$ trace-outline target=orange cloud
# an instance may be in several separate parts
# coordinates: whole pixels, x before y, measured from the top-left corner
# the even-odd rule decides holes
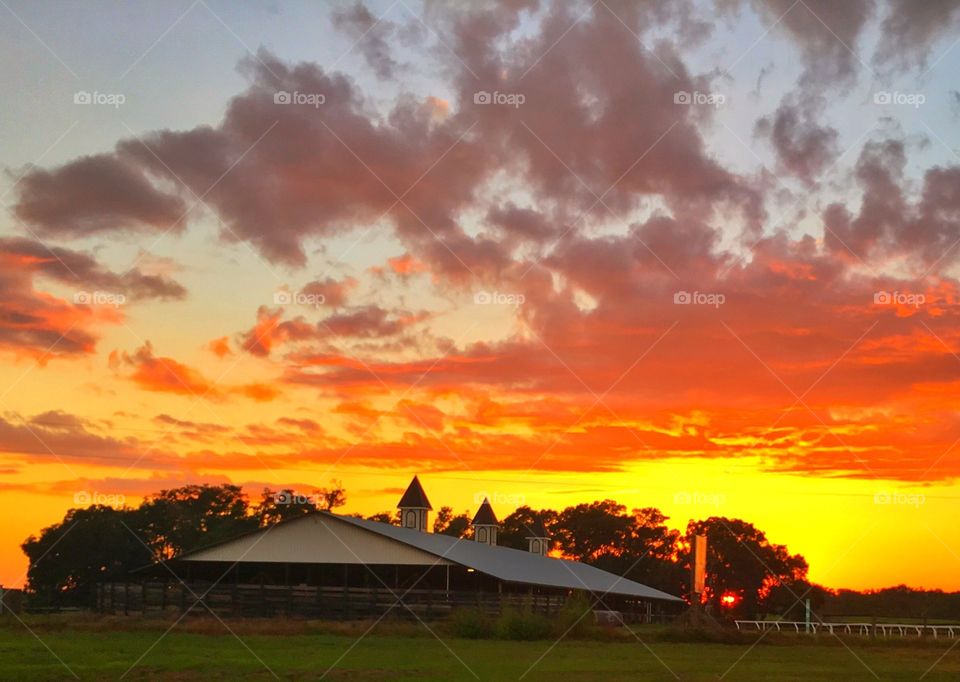
[[[224,336],[210,341],[207,345],[207,349],[219,358],[223,358],[234,353],[231,350],[228,337]]]
[[[147,341],[144,345],[132,354],[116,351],[111,352],[109,359],[109,366],[119,373],[129,370],[124,376],[144,390],[220,400],[231,394],[240,394],[259,402],[274,400],[280,394],[277,389],[261,383],[254,383],[237,386],[222,386],[210,381],[199,371],[171,358],[155,356],[151,342]]]

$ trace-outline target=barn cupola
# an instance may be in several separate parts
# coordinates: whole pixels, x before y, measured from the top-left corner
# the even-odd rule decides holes
[[[551,542],[548,534],[542,520],[537,518],[534,522],[526,526],[528,546],[528,551],[532,553],[547,556],[550,548]]]
[[[475,541],[493,546],[497,545],[497,534],[499,527],[499,523],[487,497],[483,502],[479,508],[471,523],[473,530]]]
[[[432,507],[417,476],[415,475],[399,502],[398,507],[401,513],[401,527],[410,528],[423,532],[427,532],[427,515]]]

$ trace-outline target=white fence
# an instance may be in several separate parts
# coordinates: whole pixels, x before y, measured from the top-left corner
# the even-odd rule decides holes
[[[833,634],[848,634],[868,636],[898,637],[914,636],[918,637],[931,636],[935,639],[942,637],[951,638],[960,637],[960,624],[932,625],[881,623],[842,623],[812,622],[808,624],[801,621],[772,621],[739,620],[735,621],[738,630],[772,631],[816,634],[822,632]]]

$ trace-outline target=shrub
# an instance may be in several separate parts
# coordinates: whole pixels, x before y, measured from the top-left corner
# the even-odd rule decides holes
[[[449,623],[452,633],[456,636],[471,639],[480,639],[493,637],[494,631],[493,619],[480,609],[466,608],[464,609],[457,609],[452,612]]]
[[[501,639],[523,641],[540,639],[550,636],[552,632],[551,622],[543,616],[526,611],[514,609],[504,609],[496,622],[495,629],[497,637]]]
[[[578,592],[567,599],[552,620],[555,635],[559,636],[565,633],[569,636],[578,637],[586,636],[593,627],[594,622],[593,605],[586,595]]]

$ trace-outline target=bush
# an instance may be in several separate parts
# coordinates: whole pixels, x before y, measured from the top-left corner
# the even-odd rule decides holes
[[[559,636],[565,633],[569,636],[578,637],[586,636],[593,627],[594,623],[593,605],[586,595],[580,593],[576,593],[566,600],[553,619],[554,635]]]
[[[449,623],[452,633],[456,636],[471,639],[481,639],[493,637],[494,631],[494,622],[486,613],[479,609],[455,609],[451,615]]]
[[[498,638],[509,640],[522,641],[542,639],[551,635],[553,629],[549,620],[543,616],[529,612],[515,609],[504,609],[496,622],[495,631]]]

